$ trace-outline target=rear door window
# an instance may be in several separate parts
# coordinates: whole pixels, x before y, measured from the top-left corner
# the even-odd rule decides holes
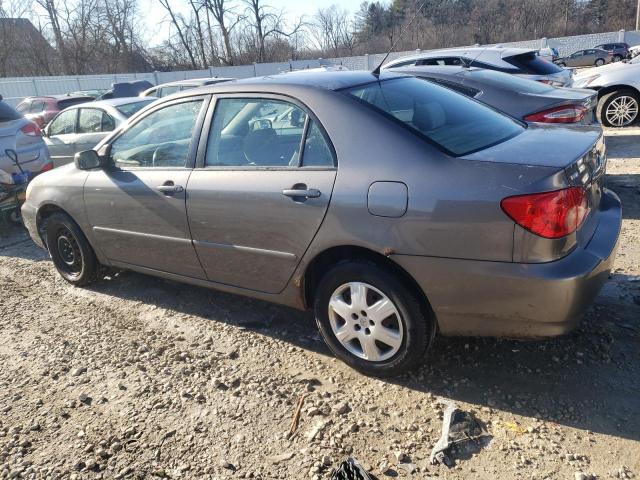
[[[45,110],[45,105],[46,105],[44,101],[32,101],[32,102],[29,108],[29,113],[39,113]]]
[[[300,159],[300,150],[307,114],[299,107],[289,102],[264,98],[221,98],[216,103],[213,124],[209,133],[205,165],[210,167],[225,166],[238,167],[298,167]]]
[[[503,60],[519,69],[523,73],[538,75],[547,75],[559,73],[563,71],[562,69],[553,63],[535,54],[535,51],[503,58]]]
[[[77,133],[97,133],[110,131],[114,129],[113,119],[101,109],[91,108],[82,108],[80,110],[78,124]]]
[[[347,94],[356,98],[394,121],[399,122],[421,137],[453,156],[460,156],[484,149],[507,140],[525,131],[523,125],[511,118],[465,96],[432,83],[415,78],[400,78],[376,82],[343,90]]]

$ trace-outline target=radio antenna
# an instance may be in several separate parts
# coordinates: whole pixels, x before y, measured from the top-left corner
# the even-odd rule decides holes
[[[382,60],[378,65],[371,73],[376,76],[380,74],[380,70],[382,66],[390,54],[395,48],[399,42],[402,38],[407,29],[411,26],[417,16],[423,8],[427,0],[423,0],[419,8],[418,8],[409,22],[402,30],[387,52]]]

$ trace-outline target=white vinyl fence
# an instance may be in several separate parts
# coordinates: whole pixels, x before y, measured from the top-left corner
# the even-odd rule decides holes
[[[108,89],[113,83],[137,80],[146,80],[155,85],[172,81],[194,78],[210,77],[214,76],[236,78],[243,78],[276,74],[287,71],[314,68],[331,65],[341,65],[351,70],[372,69],[382,61],[384,53],[358,56],[270,63],[223,67],[212,67],[201,70],[141,73],[68,76],[14,77],[0,78],[0,93],[6,102],[16,106],[24,97],[38,95],[49,95],[64,94],[79,90]],[[546,38],[501,44],[506,46],[532,48],[553,47],[558,49],[561,56],[569,54],[580,49],[589,48],[602,43],[625,41],[631,45],[640,45],[640,31],[622,31],[610,32],[546,39]],[[406,52],[394,52],[389,55],[389,60],[416,53],[416,50]]]

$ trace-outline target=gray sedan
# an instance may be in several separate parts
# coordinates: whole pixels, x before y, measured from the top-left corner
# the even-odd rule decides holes
[[[591,124],[596,121],[595,110],[597,102],[597,94],[594,90],[557,87],[497,71],[459,66],[414,66],[389,69],[396,72],[409,74],[435,82],[483,102],[526,122],[557,124],[575,123],[580,124]]]
[[[527,337],[559,335],[573,328],[608,276],[613,264],[622,217],[618,196],[602,187],[606,148],[599,128],[527,126],[474,100],[427,81],[390,72],[379,75],[361,72],[298,72],[189,90],[151,104],[94,149],[76,154],[75,163],[41,175],[32,182],[22,212],[33,241],[48,248],[57,271],[72,285],[85,285],[100,276],[100,266],[122,268],[289,305],[300,309],[313,308],[324,341],[339,358],[366,374],[393,376],[419,364],[436,335],[497,335]],[[273,122],[272,112],[285,110],[289,121]]]
[[[47,146],[55,167],[72,162],[75,154],[80,151],[91,149],[140,109],[157,99],[154,98],[125,97],[114,99],[89,102],[68,108],[59,113],[47,126],[43,132]]]

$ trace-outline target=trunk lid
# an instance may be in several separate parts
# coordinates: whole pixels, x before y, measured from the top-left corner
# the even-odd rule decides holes
[[[530,126],[517,136],[499,144],[468,155],[462,158],[471,160],[536,166],[555,167],[561,169],[565,169],[591,151],[602,138],[602,130],[599,126],[567,125],[553,124],[555,125],[536,124]]]

